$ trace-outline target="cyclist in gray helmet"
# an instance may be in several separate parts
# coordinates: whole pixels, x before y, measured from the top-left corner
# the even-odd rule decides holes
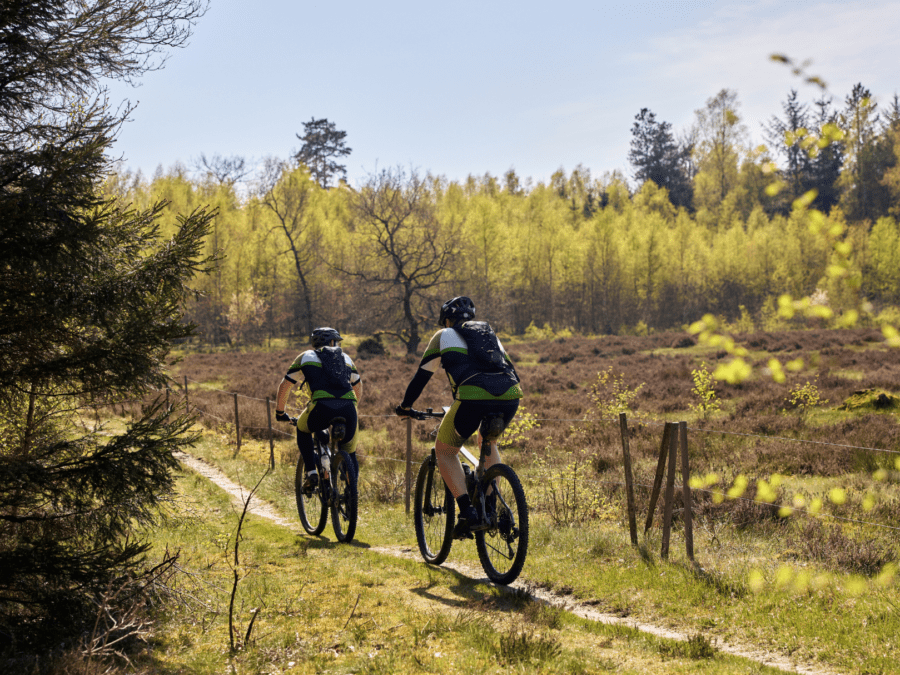
[[[441,475],[457,502],[460,515],[454,531],[455,538],[471,537],[470,531],[484,529],[466,491],[464,471],[458,457],[459,449],[478,428],[483,418],[489,414],[501,413],[506,426],[513,419],[523,394],[515,368],[487,321],[474,321],[475,307],[470,297],[458,296],[444,303],[440,309],[439,322],[442,327],[429,341],[417,371],[407,388],[404,399],[394,412],[402,416],[410,409],[440,364],[446,372],[455,400],[441,422],[435,444],[435,451]],[[486,468],[502,461],[495,441],[485,461]]]
[[[289,393],[302,374],[305,383],[309,388],[310,402],[297,420],[297,442],[307,474],[303,487],[306,492],[316,488],[318,480],[315,462],[312,433],[329,427],[333,418],[342,416],[346,421],[347,435],[339,446],[349,454],[354,469],[358,475],[358,463],[355,452],[358,438],[358,421],[357,408],[362,392],[361,378],[351,358],[343,352],[338,344],[343,339],[336,329],[328,327],[315,328],[310,337],[311,349],[300,354],[290,366],[279,387],[276,400],[276,420],[289,422],[291,417],[284,412]]]

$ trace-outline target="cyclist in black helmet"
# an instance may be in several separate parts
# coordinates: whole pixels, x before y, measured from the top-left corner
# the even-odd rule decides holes
[[[314,455],[312,433],[329,427],[333,418],[342,416],[346,421],[347,434],[339,447],[349,454],[354,469],[358,475],[358,462],[355,453],[358,435],[358,423],[357,408],[362,392],[361,378],[351,358],[343,352],[338,344],[343,339],[337,330],[328,326],[314,329],[310,337],[311,349],[300,354],[290,366],[279,387],[276,402],[276,421],[290,421],[290,417],[284,412],[289,393],[301,374],[309,388],[310,402],[297,420],[297,442],[307,473],[303,488],[307,491],[314,489],[318,481]]]
[[[508,356],[488,323],[474,320],[475,308],[471,298],[460,296],[447,301],[441,308],[439,322],[442,327],[429,341],[419,366],[396,413],[402,415],[410,409],[439,365],[446,371],[455,400],[441,422],[435,445],[435,450],[441,475],[458,503],[460,516],[453,533],[456,538],[469,537],[471,531],[485,528],[485,523],[481,523],[466,491],[464,471],[458,457],[459,449],[478,428],[483,418],[490,413],[502,413],[506,426],[513,419],[523,394],[518,376]],[[486,468],[502,461],[495,441],[485,461]]]

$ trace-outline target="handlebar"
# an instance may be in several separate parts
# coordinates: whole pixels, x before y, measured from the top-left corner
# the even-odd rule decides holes
[[[422,421],[431,418],[443,418],[445,414],[443,410],[436,412],[431,408],[427,408],[425,411],[421,411],[413,409],[405,410],[398,406],[394,409],[397,415],[403,417],[410,417],[414,419]]]

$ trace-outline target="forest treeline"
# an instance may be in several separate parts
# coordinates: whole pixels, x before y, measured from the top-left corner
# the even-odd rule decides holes
[[[837,314],[866,300],[876,313],[900,301],[900,108],[897,96],[883,111],[863,85],[857,85],[840,107],[824,99],[803,105],[794,90],[766,126],[767,146],[751,147],[735,92],[724,89],[698,110],[695,125],[679,137],[647,108],[635,116],[629,160],[634,169],[634,187],[618,172],[594,178],[588,168],[560,169],[545,183],[521,179],[512,169],[502,176],[472,176],[462,182],[402,168],[380,170],[354,188],[339,179],[330,188],[325,173],[298,160],[268,159],[258,175],[242,183],[233,167],[244,162],[203,162],[203,171],[177,165],[148,179],[124,170],[108,179],[107,190],[142,209],[166,199],[163,221],[174,227],[179,216],[209,204],[218,210],[207,248],[224,254],[217,271],[194,282],[205,293],[188,308],[204,342],[239,344],[308,333],[314,325],[327,324],[358,334],[395,334],[412,352],[430,332],[442,299],[466,293],[499,330],[523,334],[530,326],[608,334],[680,327],[709,313],[731,319],[752,317],[760,326],[777,322],[777,298],[785,293],[826,304]],[[850,247],[850,281],[826,274],[833,261],[835,240]],[[809,229],[809,204],[824,214],[831,242]]]

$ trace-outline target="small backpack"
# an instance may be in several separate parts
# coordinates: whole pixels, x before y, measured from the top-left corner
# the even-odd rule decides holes
[[[484,373],[502,373],[512,377],[516,383],[520,381],[514,367],[505,357],[497,337],[490,325],[484,321],[468,321],[454,327],[465,340],[469,356],[474,358],[479,370]]]
[[[345,359],[341,348],[337,346],[325,346],[316,351],[322,363],[323,369],[327,377],[334,385],[346,387],[350,387],[351,370]]]

